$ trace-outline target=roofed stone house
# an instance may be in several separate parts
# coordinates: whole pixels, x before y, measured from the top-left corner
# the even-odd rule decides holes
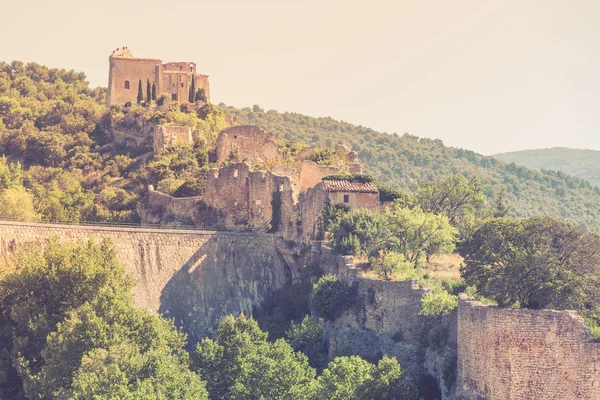
[[[331,180],[327,179],[322,181],[323,189],[327,196],[331,205],[344,205],[353,208],[376,208],[379,203],[379,192],[375,184],[368,182],[361,182],[345,180]]]

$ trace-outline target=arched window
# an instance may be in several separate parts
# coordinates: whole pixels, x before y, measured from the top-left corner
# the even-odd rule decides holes
[[[130,89],[130,81],[126,80],[124,83],[124,88],[126,89]]]

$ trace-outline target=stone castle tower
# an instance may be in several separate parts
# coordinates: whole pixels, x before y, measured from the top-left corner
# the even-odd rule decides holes
[[[163,64],[160,59],[140,58],[134,58],[127,47],[121,47],[114,51],[109,58],[109,80],[107,98],[107,106],[129,102],[136,103],[139,83],[141,80],[144,97],[146,96],[146,86],[148,81],[156,86],[156,97],[163,93],[168,93],[172,101],[187,102],[193,77],[195,90],[204,89],[208,101],[210,101],[210,93],[208,75],[197,74],[196,64],[192,62],[173,62]]]

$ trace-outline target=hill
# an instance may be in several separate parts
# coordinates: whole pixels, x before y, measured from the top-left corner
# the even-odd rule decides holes
[[[502,153],[492,156],[504,162],[513,163],[535,169],[555,170],[563,172],[567,174],[580,177],[587,180],[596,186],[600,186],[600,151],[563,148],[549,148],[547,149],[539,149]]]
[[[220,111],[211,106],[196,113],[184,113],[175,108],[164,113],[137,106],[128,113],[161,122],[190,125],[197,139],[194,146],[172,148],[153,158],[144,158],[134,149],[114,144],[101,127],[105,123],[124,117],[119,106],[108,111],[104,105],[106,90],[102,88],[90,89],[83,73],[49,68],[38,64],[16,62],[0,64],[0,215],[14,215],[33,220],[42,218],[76,222],[84,220],[133,222],[140,221],[135,207],[150,184],[173,195],[186,196],[202,193],[204,172],[214,165],[210,156],[215,135],[226,124],[221,112],[233,115],[238,124],[256,124],[274,132],[279,140],[328,147],[343,143],[356,150],[366,165],[366,170],[385,183],[406,190],[413,190],[420,180],[431,180],[458,173],[482,179],[488,186],[486,194],[493,198],[504,191],[512,206],[511,214],[519,218],[539,214],[562,217],[600,233],[600,190],[583,179],[552,171],[537,171],[480,155],[468,150],[447,147],[439,140],[426,139],[406,134],[402,136],[383,134],[367,128],[325,118],[314,118],[292,113],[266,112],[259,107],[239,109],[220,104]],[[24,168],[6,165],[18,160]]]
[[[391,186],[405,190],[414,190],[419,180],[431,180],[458,173],[482,179],[488,186],[486,195],[493,198],[504,191],[511,206],[511,216],[524,217],[541,214],[564,218],[589,229],[600,232],[600,190],[583,179],[555,171],[538,171],[478,154],[473,151],[445,146],[441,140],[422,138],[407,134],[400,136],[381,133],[369,128],[357,126],[330,118],[314,118],[295,113],[280,113],[273,110],[265,111],[258,107],[238,109],[222,104],[218,107],[224,112],[234,116],[237,124],[255,124],[274,132],[278,140],[304,143],[316,146],[332,146],[339,143],[347,145],[359,153],[359,157],[365,163],[366,171]]]

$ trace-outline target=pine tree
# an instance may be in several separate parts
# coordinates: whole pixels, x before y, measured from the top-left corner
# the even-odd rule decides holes
[[[194,97],[196,92],[195,85],[195,77],[196,76],[192,75],[192,80],[189,92],[189,97],[188,101],[191,103],[195,102],[194,101]]]
[[[138,89],[137,102],[138,104],[142,102],[143,98],[143,94],[142,83],[141,79],[139,80]]]
[[[151,91],[151,85],[149,79],[147,80],[146,93],[146,102],[149,103],[150,103],[152,98]]]
[[[156,88],[155,83],[152,83],[152,100],[155,101],[156,101]]]

